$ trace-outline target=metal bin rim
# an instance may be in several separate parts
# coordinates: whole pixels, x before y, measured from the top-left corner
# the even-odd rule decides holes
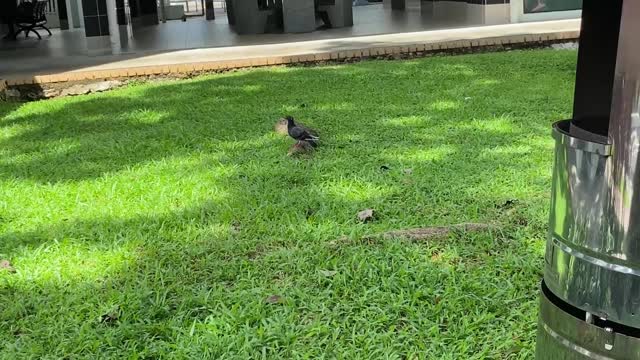
[[[556,144],[562,144],[566,146],[586,152],[593,153],[603,156],[611,156],[612,152],[612,146],[609,144],[604,144],[583,139],[570,135],[568,130],[571,120],[562,120],[553,124],[552,135],[556,142]]]

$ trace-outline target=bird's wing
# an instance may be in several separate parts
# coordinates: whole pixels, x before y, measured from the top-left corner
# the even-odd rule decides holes
[[[315,136],[317,137],[318,135],[317,131],[313,129],[307,127],[303,127],[310,135]]]
[[[304,138],[307,133],[306,134],[305,130],[299,127],[296,126],[289,129],[289,135],[293,138],[297,140],[300,140]]]
[[[315,141],[319,139],[318,137],[311,134],[304,128],[297,126],[295,126],[289,130],[289,135],[296,140],[307,141],[312,140],[310,141]]]
[[[316,141],[314,140],[319,140],[319,137],[316,135],[307,131],[305,131],[304,139],[307,140],[311,140]]]

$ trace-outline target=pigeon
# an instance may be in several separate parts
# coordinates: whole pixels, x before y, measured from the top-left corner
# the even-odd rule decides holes
[[[309,143],[315,146],[319,138],[316,134],[314,134],[312,130],[299,126],[295,124],[295,120],[291,116],[287,116],[287,127],[288,135],[292,138],[298,141],[304,141]]]

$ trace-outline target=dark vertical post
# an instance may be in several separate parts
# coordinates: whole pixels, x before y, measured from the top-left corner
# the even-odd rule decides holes
[[[158,5],[156,0],[140,0],[140,18],[142,25],[155,25],[159,24]]]
[[[213,0],[206,0],[204,1],[205,5],[205,14],[206,20],[215,20],[215,13],[214,4]]]
[[[584,0],[575,89],[573,120],[573,124],[585,130],[606,137],[610,112],[619,33],[622,7],[622,0],[608,0],[605,6],[600,0]]]
[[[60,29],[63,30],[69,30],[69,23],[67,11],[66,2],[65,0],[57,0],[57,4],[58,14],[60,22]]]
[[[406,0],[391,0],[391,6],[392,10],[405,10],[406,6]]]

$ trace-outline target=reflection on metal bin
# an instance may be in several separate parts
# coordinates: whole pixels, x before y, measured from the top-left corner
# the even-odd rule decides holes
[[[616,214],[614,196],[621,191],[614,180],[614,160],[611,145],[596,141],[597,136],[587,138],[584,131],[573,131],[570,120],[554,123],[555,155],[552,185],[550,228],[545,257],[545,273],[542,285],[536,359],[640,359],[640,307],[640,256],[619,231],[619,222]]]
[[[640,359],[640,339],[636,335],[637,329],[630,328],[599,320],[579,309],[572,307],[553,295],[543,282],[542,286],[536,355],[537,360],[570,360],[595,359],[599,360],[614,359]]]
[[[640,327],[640,255],[619,236],[613,226],[617,223],[612,205],[611,197],[618,187],[611,183],[613,166],[610,145],[580,139],[569,134],[569,120],[554,124],[553,132],[556,143],[551,206],[550,231],[545,258],[545,283],[554,294],[571,305],[605,319],[629,326]]]
[[[552,130],[556,141],[549,236],[547,240],[544,280],[542,286],[536,355],[538,359],[640,359],[640,48],[636,37],[640,30],[640,1],[611,0],[604,8],[598,0],[583,0],[583,21],[576,79],[573,120],[557,122]]]

